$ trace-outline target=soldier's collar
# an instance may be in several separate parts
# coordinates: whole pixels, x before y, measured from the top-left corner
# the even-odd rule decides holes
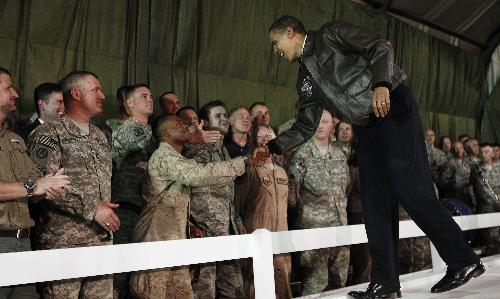
[[[82,137],[86,137],[91,136],[95,133],[95,129],[92,123],[89,124],[89,134],[84,134],[80,128],[71,120],[69,116],[65,115],[62,115],[60,119],[67,131],[71,134],[75,136]]]

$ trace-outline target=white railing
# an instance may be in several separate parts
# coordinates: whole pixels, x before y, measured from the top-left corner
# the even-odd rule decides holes
[[[290,231],[272,233],[266,230],[258,230],[251,234],[245,235],[183,240],[152,242],[104,246],[9,253],[0,254],[0,286],[5,286],[73,278],[152,269],[252,257],[253,261],[256,298],[274,298],[274,288],[273,254],[278,254],[368,242],[363,224],[347,226]],[[478,215],[453,217],[463,230],[500,226],[500,213],[492,213]],[[400,238],[424,236],[423,232],[411,221],[400,221]],[[444,264],[432,247],[433,268],[435,272],[443,271]]]

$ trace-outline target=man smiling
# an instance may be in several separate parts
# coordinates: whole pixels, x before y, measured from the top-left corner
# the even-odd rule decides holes
[[[478,257],[464,241],[461,230],[439,203],[435,195],[426,155],[418,106],[409,88],[402,84],[407,75],[393,62],[394,53],[390,42],[380,36],[343,22],[327,23],[316,32],[306,32],[300,20],[291,16],[283,16],[272,24],[269,31],[269,37],[275,52],[290,62],[298,61],[300,65],[297,86],[299,97],[299,109],[296,123],[289,129],[267,144],[271,152],[279,153],[291,151],[314,135],[322,113],[322,109],[326,109],[341,119],[355,125],[358,136],[356,148],[358,155],[364,214],[371,255],[373,259],[372,281],[366,291],[349,292],[350,296],[356,298],[395,298],[400,295],[398,264],[398,203],[402,204],[417,224],[429,237],[448,266],[446,276],[432,288],[431,292],[444,292],[463,285],[469,280],[484,273],[485,269]]]

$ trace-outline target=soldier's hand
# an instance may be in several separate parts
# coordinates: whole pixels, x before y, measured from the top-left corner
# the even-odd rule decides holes
[[[114,212],[113,209],[119,207],[119,204],[107,202],[102,202],[97,205],[94,211],[94,220],[102,227],[108,231],[114,232],[118,230],[120,226],[120,221],[118,217]]]
[[[202,119],[200,123],[197,127],[195,131],[190,135],[190,140],[189,138],[190,143],[194,144],[211,143],[219,142],[223,137],[223,135],[219,132],[214,130],[210,131],[207,131],[203,130],[204,121]]]
[[[202,229],[192,224],[190,224],[190,238],[199,238],[203,237],[204,234]]]
[[[50,174],[36,180],[36,187],[33,193],[35,195],[45,195],[49,188],[60,188],[65,189],[70,183],[67,175],[64,175],[64,169],[62,168],[52,175]]]
[[[269,150],[265,147],[256,147],[252,152],[249,159],[248,164],[248,165],[253,166],[263,166],[268,160],[270,156]]]
[[[381,86],[374,89],[372,99],[372,109],[376,117],[384,117],[389,112],[390,108],[390,98],[389,89],[386,87]]]
[[[46,199],[52,200],[55,201],[57,200],[58,201],[62,200],[62,196],[64,192],[64,188],[58,187],[51,187],[46,190]]]

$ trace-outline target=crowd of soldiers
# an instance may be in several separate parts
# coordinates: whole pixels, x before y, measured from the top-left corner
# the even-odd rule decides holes
[[[154,101],[147,84],[126,85],[117,90],[118,118],[108,119],[100,129],[91,120],[102,113],[105,98],[97,75],[85,71],[71,72],[57,83],[42,83],[34,91],[36,118],[27,125],[7,129],[7,117],[16,110],[17,93],[8,70],[0,69],[0,252],[79,247],[222,236],[251,233],[260,228],[276,231],[363,224],[363,209],[355,148],[355,133],[351,124],[341,121],[325,109],[315,135],[289,156],[268,155],[265,144],[276,136],[266,102],[257,102],[248,107],[237,107],[229,113],[223,101],[210,101],[198,109],[181,105],[175,92],[169,90],[157,97],[162,111],[152,120]],[[38,286],[38,294],[46,298],[254,298],[252,262],[248,260],[231,260],[197,265],[48,282]],[[475,138],[461,136],[455,143],[447,136],[441,137],[437,145],[434,130],[427,130],[425,134],[430,167],[439,198],[455,214],[499,212],[500,176],[499,145],[479,144]],[[274,256],[276,298],[290,298],[294,295],[306,295],[370,281],[371,260],[367,243]],[[401,269],[404,273],[430,268],[430,248],[427,238],[400,239]],[[498,253],[500,249],[499,228],[490,228],[470,240],[486,247],[486,254]],[[35,285],[0,288],[0,298],[36,298]],[[277,129],[281,133],[295,123],[292,118]],[[400,208],[400,219],[407,219],[408,215]]]

